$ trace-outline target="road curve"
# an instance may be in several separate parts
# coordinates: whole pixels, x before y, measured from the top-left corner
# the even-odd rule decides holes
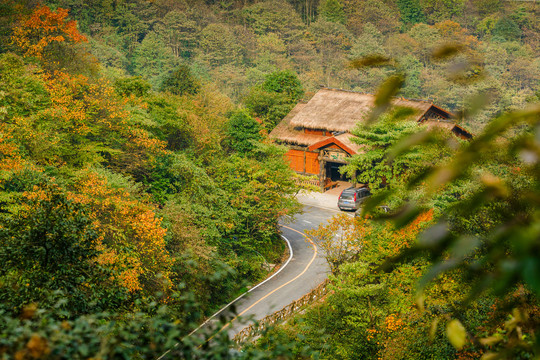
[[[292,257],[289,263],[275,276],[256,288],[244,297],[235,302],[234,306],[236,314],[226,326],[226,330],[231,337],[239,332],[253,320],[259,320],[286,306],[311,291],[327,278],[329,268],[323,256],[317,247],[316,243],[304,235],[304,230],[316,228],[322,223],[326,223],[337,211],[309,206],[304,206],[304,212],[290,219],[285,219],[280,225],[283,237],[289,242],[292,249]]]
[[[282,234],[290,247],[292,256],[276,274],[256,286],[248,293],[237,298],[213,315],[206,321],[190,333],[188,336],[195,334],[198,330],[218,320],[218,315],[224,315],[232,319],[220,330],[227,331],[231,338],[255,320],[259,320],[283,308],[311,291],[327,278],[329,271],[329,266],[313,240],[307,238],[304,234],[305,230],[317,228],[321,224],[325,223],[333,216],[340,212],[326,207],[304,205],[304,212],[291,218],[285,219],[280,223]],[[167,357],[169,350],[155,360],[161,360]]]

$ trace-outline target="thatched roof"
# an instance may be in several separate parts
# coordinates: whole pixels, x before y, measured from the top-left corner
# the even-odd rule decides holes
[[[362,147],[350,140],[355,137],[350,134],[359,121],[363,121],[365,117],[374,106],[375,95],[343,90],[323,88],[316,93],[308,103],[299,103],[274,129],[269,136],[280,142],[308,147],[331,138],[330,132],[343,133],[334,137],[358,154]],[[447,127],[458,136],[465,138],[472,138],[472,135],[462,128],[458,127],[450,120],[452,114],[445,110],[438,107],[427,101],[396,98],[391,101],[394,106],[408,107],[417,110],[412,118],[421,123],[427,122],[431,125]],[[313,134],[306,134],[303,128],[327,131],[328,136]],[[432,122],[432,119],[438,119],[443,121]]]
[[[359,121],[363,121],[366,116],[374,106],[375,95],[342,90],[323,88],[317,92],[309,102],[299,109],[292,117],[289,122],[290,126],[333,131],[351,131]],[[407,107],[417,110],[416,119],[420,120],[423,115],[432,107],[432,103],[424,101],[416,101],[396,98],[392,102],[393,105]]]
[[[290,124],[290,120],[308,104],[298,103],[292,111],[270,132],[270,137],[282,142],[286,142],[292,144],[298,145],[309,146],[315,143],[327,138],[327,136],[311,134],[305,134],[302,128],[296,128]]]
[[[354,154],[362,152],[361,149],[365,146],[355,143],[352,139],[356,137],[349,133],[342,133],[336,136],[327,136],[311,134],[305,134],[303,129],[292,127],[289,122],[290,118],[306,104],[298,104],[280,124],[271,132],[270,136],[276,140],[287,143],[309,147],[330,139],[336,139],[339,145],[343,144],[347,148],[348,152]]]
[[[462,127],[458,125],[453,122],[448,121],[426,120],[420,124],[425,125],[429,128],[439,128],[446,129],[450,131],[455,135],[465,140],[469,140],[473,138],[473,135],[468,131]]]

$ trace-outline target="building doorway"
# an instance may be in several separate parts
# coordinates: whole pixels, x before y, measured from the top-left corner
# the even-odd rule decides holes
[[[331,180],[332,181],[343,181],[350,182],[350,177],[345,174],[342,174],[340,170],[346,164],[342,163],[334,162],[326,162],[326,178]]]

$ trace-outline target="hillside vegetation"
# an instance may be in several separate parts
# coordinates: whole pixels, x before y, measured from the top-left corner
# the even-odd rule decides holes
[[[140,76],[148,80],[154,89],[159,89],[165,77],[182,65],[188,66],[194,75],[203,81],[215,83],[221,91],[235,101],[243,102],[253,114],[267,120],[270,128],[292,108],[291,101],[278,92],[260,89],[266,75],[281,69],[296,72],[309,97],[321,85],[374,93],[381,80],[394,73],[406,71],[408,76],[400,96],[433,100],[437,105],[452,111],[465,107],[468,97],[479,89],[489,92],[494,102],[474,119],[465,123],[474,132],[482,128],[489,118],[504,111],[520,108],[526,103],[538,98],[540,76],[538,7],[535,2],[491,0],[455,0],[441,1],[419,0],[276,0],[262,1],[246,0],[216,1],[182,0],[170,1],[124,0],[120,1],[98,0],[89,5],[77,0],[46,1],[49,6],[69,9],[71,18],[77,20],[79,28],[89,40],[86,46],[102,65],[103,71],[112,77]],[[348,65],[349,60],[373,54],[396,59],[396,68],[386,67],[351,69]],[[445,43],[456,43],[462,46],[459,57],[449,64],[430,61],[430,53]],[[466,77],[481,78],[473,87],[451,80]],[[465,60],[473,61],[474,66],[464,68]],[[72,63],[68,56],[64,61]]]
[[[157,357],[211,313],[242,291],[243,286],[261,280],[283,255],[284,245],[278,235],[277,218],[297,210],[291,172],[282,159],[283,150],[267,142],[261,125],[213,86],[193,78],[188,67],[178,67],[155,89],[142,77],[107,78],[100,63],[89,53],[89,38],[80,32],[66,9],[43,6],[27,7],[4,1],[2,5],[3,42],[0,57],[0,238],[0,332],[2,336],[0,351],[3,358],[86,358],[91,354],[100,358],[125,357]],[[207,356],[227,350],[226,341],[224,347],[201,352]],[[196,351],[196,343],[179,348],[179,352]]]
[[[536,2],[491,0],[275,0],[260,1],[132,0],[0,0],[0,297],[0,356],[7,359],[153,359],[171,349],[170,358],[203,359],[245,358],[396,359],[532,359],[539,355],[539,201],[540,195],[539,93],[540,80],[538,7]],[[345,171],[370,185],[374,195],[359,217],[338,216],[328,225],[308,234],[318,240],[332,268],[331,293],[320,303],[236,353],[225,333],[215,337],[209,346],[204,337],[185,336],[215,310],[264,277],[284,253],[276,221],[299,210],[293,173],[283,159],[285,149],[271,143],[266,134],[300,101],[308,99],[320,85],[376,93],[377,115],[353,131],[368,151],[353,158]],[[455,113],[457,121],[475,134],[473,141],[461,141],[444,132],[407,123],[408,109],[388,109],[393,96],[429,99]]]

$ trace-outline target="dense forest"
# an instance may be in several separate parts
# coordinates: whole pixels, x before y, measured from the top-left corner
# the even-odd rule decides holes
[[[280,70],[290,70],[297,74],[309,97],[320,85],[374,93],[381,80],[394,73],[406,70],[408,77],[400,95],[409,98],[431,99],[439,106],[454,111],[467,105],[466,100],[479,89],[488,92],[494,99],[491,106],[465,124],[475,131],[481,129],[488,119],[504,111],[520,108],[538,97],[539,67],[538,58],[540,29],[536,2],[491,0],[456,0],[440,1],[418,0],[360,0],[193,1],[97,1],[90,4],[75,0],[46,1],[49,6],[69,9],[71,18],[77,20],[79,28],[89,41],[83,45],[100,62],[102,72],[111,78],[139,76],[148,81],[156,91],[161,87],[164,79],[181,65],[187,66],[193,75],[201,81],[214,84],[233,101],[242,103],[253,113],[273,125],[289,111],[291,99],[260,87],[267,74]],[[461,56],[449,65],[430,61],[430,53],[442,44],[451,42],[462,45]],[[396,66],[355,69],[348,66],[349,60],[373,54],[395,59]],[[480,78],[473,86],[466,86],[452,79],[472,76]],[[470,61],[475,65],[464,69],[463,61]],[[74,63],[67,56],[64,61]]]
[[[540,167],[539,122],[540,74],[538,6],[535,1],[471,0],[269,0],[265,1],[127,0],[0,1],[0,307],[0,354],[7,359],[156,358],[170,348],[174,358],[471,359],[532,359],[539,354],[539,228]],[[295,175],[283,160],[285,149],[272,143],[266,134],[300,101],[308,99],[321,85],[377,94],[381,118],[356,128],[355,135],[372,150],[353,159],[346,169],[352,174],[361,169],[375,190],[372,201],[363,209],[371,215],[354,218],[340,216],[309,235],[320,241],[332,269],[330,294],[320,303],[238,352],[230,352],[231,341],[223,333],[210,345],[199,338],[183,337],[214,311],[270,272],[269,263],[279,263],[284,250],[276,223],[280,217],[297,212]],[[392,95],[425,99],[456,113],[458,122],[476,134],[471,142],[456,140],[437,132],[401,123],[408,111],[387,106]],[[335,235],[339,231],[346,246],[335,251]],[[386,176],[387,188],[374,188],[380,177]],[[383,204],[391,213],[379,213]]]
[[[277,219],[298,208],[291,195],[295,190],[291,172],[281,158],[282,150],[266,141],[261,125],[214,86],[190,76],[188,67],[176,67],[154,90],[144,77],[108,77],[104,68],[89,51],[91,40],[79,30],[68,9],[3,1],[2,6],[2,52],[0,56],[0,217],[0,269],[1,354],[18,358],[87,358],[89,353],[104,358],[142,356],[146,358],[156,357],[173,345],[179,334],[187,334],[207,315],[240,293],[245,285],[261,279],[282,256],[284,246],[277,233]]]

